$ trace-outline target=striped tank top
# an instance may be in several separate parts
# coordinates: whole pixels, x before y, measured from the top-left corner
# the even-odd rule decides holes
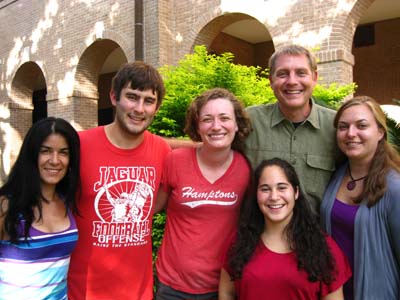
[[[0,300],[45,300],[56,300],[67,299],[67,276],[70,259],[70,255],[78,239],[78,233],[74,217],[70,211],[68,215],[70,222],[69,228],[63,231],[55,233],[48,233],[42,232],[31,227],[29,231],[28,243],[21,238],[21,243],[17,244],[13,244],[5,240],[0,240]],[[21,227],[25,223],[22,220]]]

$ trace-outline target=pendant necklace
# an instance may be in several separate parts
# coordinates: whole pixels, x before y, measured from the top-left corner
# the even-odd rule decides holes
[[[356,186],[356,182],[362,180],[366,178],[368,176],[364,176],[357,179],[354,179],[351,173],[350,167],[348,167],[348,172],[351,179],[351,180],[347,183],[346,188],[350,191],[354,190]]]

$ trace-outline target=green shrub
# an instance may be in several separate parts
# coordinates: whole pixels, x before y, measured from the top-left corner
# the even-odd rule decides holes
[[[232,53],[225,53],[219,56],[212,54],[208,54],[205,46],[195,46],[193,54],[188,54],[179,62],[177,66],[171,66],[167,65],[160,68],[160,73],[162,74],[167,92],[159,111],[156,116],[149,130],[164,136],[173,137],[177,137],[184,136],[183,127],[184,129],[186,110],[189,104],[193,99],[204,91],[211,88],[218,87],[226,88],[236,95],[246,106],[257,104],[266,103],[274,101],[273,93],[269,85],[266,72],[259,67],[249,67],[241,65],[237,65],[232,62],[234,57]]]
[[[328,86],[319,84],[316,85],[313,92],[313,96],[317,102],[317,103],[336,109],[339,107],[342,101],[345,97],[354,93],[357,87],[355,83],[340,86],[336,83],[333,83]]]
[[[152,238],[153,242],[153,261],[156,257],[158,248],[160,247],[162,239],[164,233],[164,229],[166,218],[165,212],[160,212],[162,213],[155,214],[153,218]]]

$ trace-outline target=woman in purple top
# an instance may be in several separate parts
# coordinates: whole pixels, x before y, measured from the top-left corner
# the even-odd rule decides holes
[[[372,300],[376,299],[395,300],[400,299],[400,172],[400,156],[387,141],[387,134],[386,117],[379,105],[371,97],[361,96],[352,99],[344,103],[338,111],[334,121],[338,145],[341,150],[348,157],[348,162],[338,169],[332,178],[325,192],[321,207],[321,219],[326,231],[330,233],[348,257],[353,270],[353,277],[344,287],[345,300]]]
[[[67,299],[66,282],[70,254],[77,240],[77,231],[72,212],[76,212],[75,197],[79,181],[79,160],[80,146],[78,134],[68,122],[59,118],[50,117],[39,121],[32,126],[26,135],[17,159],[5,183],[0,189],[0,299]]]

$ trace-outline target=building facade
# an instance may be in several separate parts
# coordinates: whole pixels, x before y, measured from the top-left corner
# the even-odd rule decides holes
[[[6,176],[19,150],[23,136],[34,121],[43,116],[55,116],[68,119],[78,131],[112,121],[112,110],[108,96],[111,79],[120,65],[128,61],[143,60],[157,67],[167,64],[175,64],[196,45],[203,44],[213,53],[233,52],[237,63],[266,67],[268,59],[275,49],[287,44],[296,43],[313,49],[319,61],[319,73],[322,83],[349,83],[354,81],[359,85],[358,93],[371,95],[384,104],[400,98],[400,7],[397,0],[192,0],[188,1],[166,0],[0,0],[0,180]],[[390,6],[384,13],[371,11],[375,4],[377,8]],[[362,23],[363,18],[368,14],[372,16]]]

